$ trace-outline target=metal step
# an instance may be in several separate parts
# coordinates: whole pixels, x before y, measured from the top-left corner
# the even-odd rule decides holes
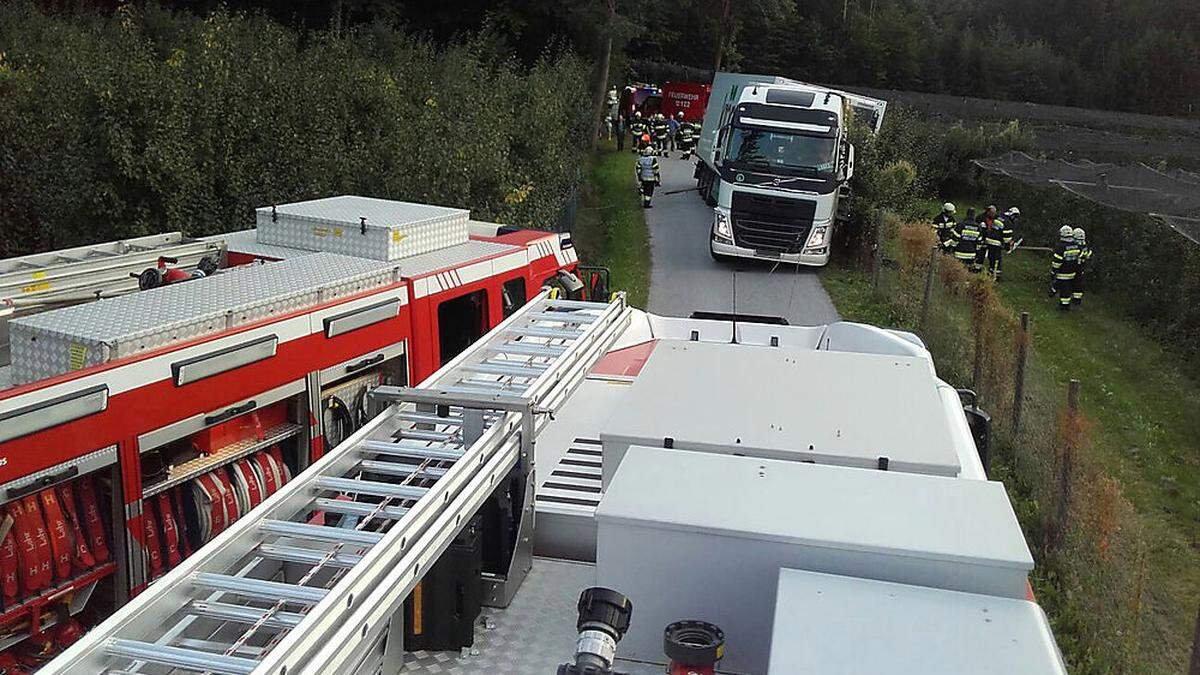
[[[40,673],[159,673],[169,669],[241,675],[339,672],[371,649],[416,583],[522,456],[532,458],[534,440],[556,405],[560,405],[627,326],[630,314],[621,295],[609,304],[549,300],[543,292],[416,388],[380,386],[372,394],[391,403],[388,409],[308,468],[45,666]],[[347,500],[337,495],[370,497],[367,501]]]

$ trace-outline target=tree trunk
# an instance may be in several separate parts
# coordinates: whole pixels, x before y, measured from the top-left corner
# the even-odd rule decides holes
[[[606,107],[606,94],[608,86],[609,71],[613,41],[613,33],[616,15],[616,0],[606,0],[607,12],[601,51],[596,70],[596,79],[594,86],[593,114],[590,132],[589,148],[594,150],[598,141]]]
[[[718,26],[718,32],[715,56],[713,69],[714,73],[720,71],[729,28],[732,0],[722,0],[722,11],[720,20]]]

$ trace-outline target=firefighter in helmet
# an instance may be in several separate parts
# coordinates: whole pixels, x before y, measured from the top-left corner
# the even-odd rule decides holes
[[[1057,296],[1059,309],[1067,312],[1071,307],[1076,279],[1079,270],[1081,250],[1075,240],[1073,227],[1064,224],[1059,231],[1059,239],[1053,250],[1051,266],[1051,293]]]
[[[648,128],[647,123],[640,111],[635,110],[627,125],[633,140],[632,149],[634,152],[638,152],[640,148],[639,146],[641,137],[648,132]]]
[[[1011,247],[1013,239],[1013,232],[1005,220],[997,216],[997,207],[988,205],[981,223],[984,235],[984,254],[987,270],[994,278],[999,279],[1002,269],[1002,260],[1004,252]]]
[[[651,208],[651,200],[655,187],[661,183],[659,164],[654,148],[650,145],[646,145],[641,150],[641,154],[635,167],[635,175],[642,198],[642,207]]]
[[[947,202],[942,206],[942,210],[933,220],[932,226],[938,241],[943,243],[949,236],[950,231],[954,228],[956,221],[954,215],[956,211],[956,207],[953,203]]]
[[[1086,239],[1086,234],[1083,228],[1078,227],[1073,230],[1073,238],[1080,251],[1078,267],[1072,290],[1072,304],[1078,306],[1082,304],[1084,296],[1084,278],[1085,272],[1092,254],[1092,250]]]

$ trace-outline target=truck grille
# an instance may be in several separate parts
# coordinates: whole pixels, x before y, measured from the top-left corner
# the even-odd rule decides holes
[[[798,253],[804,245],[812,228],[816,205],[815,201],[746,193],[735,191],[732,198],[731,211],[732,228],[736,245],[746,248],[794,253]]]

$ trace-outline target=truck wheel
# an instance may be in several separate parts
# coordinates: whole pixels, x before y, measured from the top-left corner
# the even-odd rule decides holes
[[[716,253],[713,247],[712,241],[710,238],[710,255],[715,262],[721,263],[725,263],[729,261],[731,257]]]
[[[715,207],[717,204],[717,200],[713,192],[715,180],[713,174],[706,175],[706,182],[705,189],[703,194],[705,203],[711,207]]]

